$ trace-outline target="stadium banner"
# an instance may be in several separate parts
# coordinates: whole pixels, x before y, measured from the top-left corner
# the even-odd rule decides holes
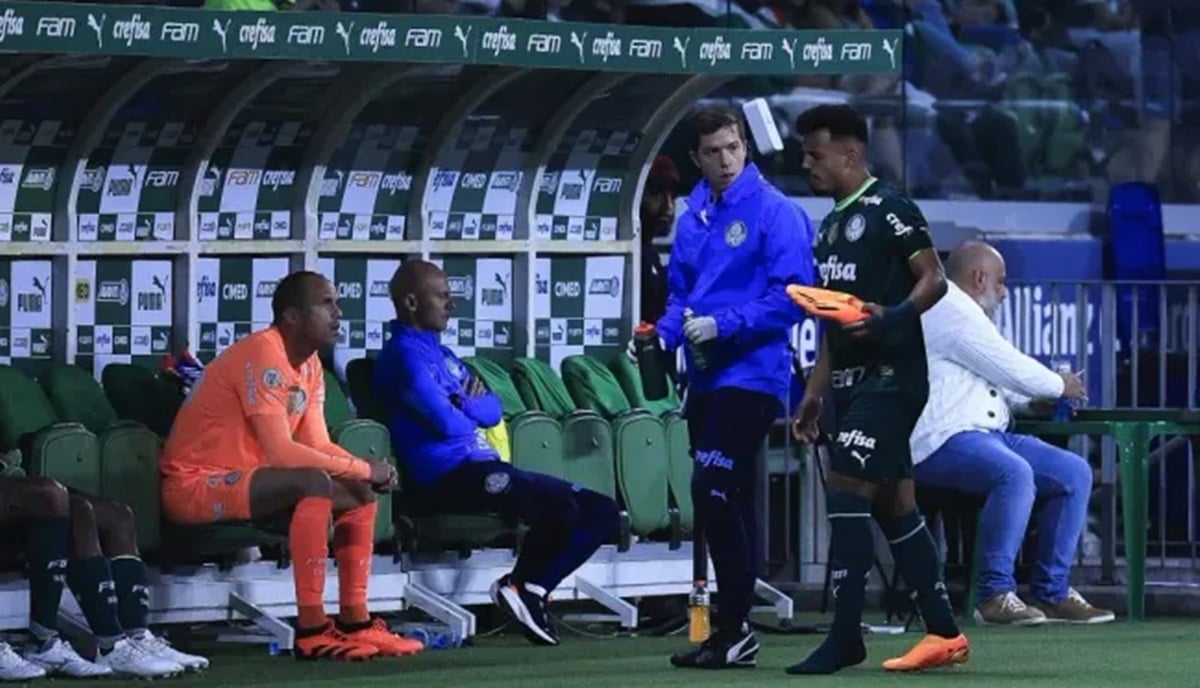
[[[200,186],[197,224],[199,241],[288,239],[292,237],[291,212],[297,191],[296,184],[301,155],[312,133],[310,128],[298,121],[273,122],[251,121],[232,125],[204,168]]]
[[[333,282],[338,295],[338,305],[342,313],[338,341],[336,345],[335,360],[348,360],[376,354],[390,338],[391,332],[388,324],[395,316],[389,293],[389,282],[402,261],[401,257],[371,258],[356,256],[323,256],[318,259],[318,271]],[[455,306],[464,305],[460,300]]]
[[[535,355],[557,370],[562,360],[570,355],[589,355],[605,362],[620,353],[631,335],[628,314],[622,312],[627,256],[555,256],[537,258],[535,262]]]
[[[175,213],[179,203],[180,186],[188,156],[195,142],[195,125],[182,122],[127,121],[106,131],[100,145],[92,152],[86,163],[75,206],[79,218],[77,237],[80,242],[113,241],[167,241],[175,239]]]
[[[50,260],[19,260],[0,260],[0,364],[38,373],[40,366],[48,363],[53,354],[52,320],[52,265]]]
[[[450,255],[440,256],[435,254],[429,259],[443,269],[446,274],[451,294],[455,301],[453,316],[441,337],[442,343],[461,357],[482,357],[509,367],[515,357],[516,325],[514,320],[513,258],[509,256],[479,256]],[[389,301],[388,310],[393,310]]]
[[[91,370],[98,379],[108,363],[130,363],[155,367],[170,351],[173,334],[173,262],[165,259],[100,258],[79,260],[74,278],[73,294],[76,317],[76,365]]]
[[[190,59],[272,59],[473,64],[621,72],[763,74],[850,74],[898,72],[903,63],[900,31],[762,31],[701,28],[669,28],[448,16],[192,10],[131,6],[0,2],[0,50],[17,52],[105,54]]]
[[[8,117],[0,121],[0,242],[15,241],[47,242],[51,240],[51,226],[59,169],[66,157],[66,149],[75,133],[73,126],[56,119],[19,119]],[[19,112],[20,105],[11,109]]]
[[[277,284],[290,272],[289,258],[283,257],[222,256],[218,257],[199,257],[195,275],[197,295],[195,319],[199,326],[199,339],[194,352],[201,361],[208,362],[226,348],[255,331],[266,328],[272,321],[271,301]]]

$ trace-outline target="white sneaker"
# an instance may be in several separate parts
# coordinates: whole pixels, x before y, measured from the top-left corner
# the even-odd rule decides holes
[[[207,658],[182,652],[176,649],[165,639],[157,636],[146,630],[135,636],[130,636],[132,640],[150,654],[161,659],[180,665],[187,671],[201,671],[208,668],[210,662]]]
[[[25,655],[26,660],[44,669],[48,675],[58,675],[76,678],[87,678],[107,676],[112,675],[112,670],[108,667],[86,660],[78,654],[70,643],[56,636],[45,649],[39,652],[34,648],[28,649]]]
[[[158,678],[176,675],[184,672],[184,667],[173,661],[169,661],[150,653],[141,645],[129,638],[123,638],[115,644],[111,651],[98,655],[97,662],[108,667],[117,675],[145,678]]]
[[[0,642],[0,681],[25,681],[46,676],[46,670],[39,666],[21,657],[8,643]]]

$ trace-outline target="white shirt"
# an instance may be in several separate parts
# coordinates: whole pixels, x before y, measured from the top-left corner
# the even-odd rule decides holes
[[[950,282],[945,296],[921,316],[929,370],[929,398],[910,439],[914,465],[926,459],[954,435],[962,432],[1004,430],[1010,425],[1010,405],[1021,405],[1032,399],[1059,398],[1064,390],[1064,383],[1059,375],[1017,349],[1004,337],[978,304],[958,286]]]

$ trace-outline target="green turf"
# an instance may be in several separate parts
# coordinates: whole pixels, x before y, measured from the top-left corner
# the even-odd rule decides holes
[[[593,639],[567,635],[558,648],[531,647],[518,637],[486,638],[472,648],[430,651],[417,657],[357,664],[299,662],[287,656],[271,658],[262,647],[240,646],[209,647],[213,667],[203,675],[169,681],[170,686],[320,686],[354,688],[402,686],[406,688],[601,688],[730,686],[735,687],[812,684],[831,687],[912,685],[1035,688],[1043,686],[1097,688],[1111,686],[1132,687],[1142,683],[1159,688],[1200,685],[1199,621],[1158,621],[1138,624],[1120,623],[1091,627],[992,628],[968,629],[973,642],[971,661],[966,666],[919,675],[888,675],[878,667],[881,661],[920,639],[916,632],[900,636],[868,635],[869,662],[832,677],[794,677],[783,674],[783,667],[800,659],[820,641],[820,636],[759,635],[763,646],[758,669],[706,672],[672,669],[666,657],[687,643],[683,637]],[[88,688],[131,685],[127,682],[88,681]]]

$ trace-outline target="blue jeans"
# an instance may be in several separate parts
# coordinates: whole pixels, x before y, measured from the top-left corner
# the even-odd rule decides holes
[[[935,453],[914,467],[915,480],[918,485],[951,489],[975,495],[987,495],[980,517],[981,570],[977,574],[979,602],[983,602],[998,594],[1017,590],[1014,575],[1015,561],[1026,531],[1035,498],[1042,498],[1044,505],[1038,529],[1037,558],[1033,568],[1032,591],[1036,598],[1051,604],[1061,602],[1068,594],[1070,569],[1074,561],[1077,545],[1086,523],[1088,503],[1092,486],[1092,469],[1083,458],[1033,437],[1002,432],[962,432],[951,437]]]

